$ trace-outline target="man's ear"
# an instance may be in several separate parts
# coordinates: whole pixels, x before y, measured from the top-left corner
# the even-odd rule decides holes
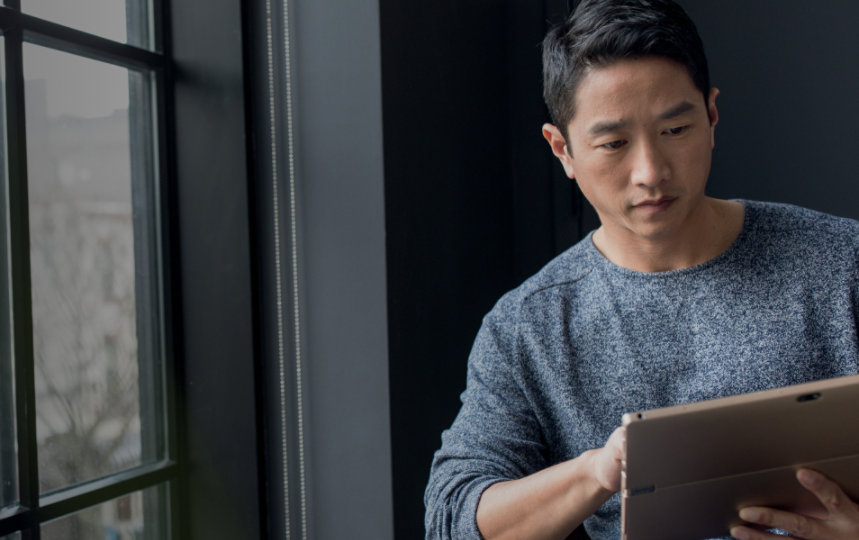
[[[719,116],[716,104],[716,99],[720,92],[719,92],[718,88],[712,88],[709,94],[707,106],[710,123],[711,141],[711,148],[715,147],[715,127],[719,120]]]
[[[558,158],[562,165],[566,174],[570,179],[574,179],[575,175],[572,160],[571,153],[568,148],[566,140],[558,128],[551,124],[547,123],[542,126],[542,134],[549,144],[554,155]]]

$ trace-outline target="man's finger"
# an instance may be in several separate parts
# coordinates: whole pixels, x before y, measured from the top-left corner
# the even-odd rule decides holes
[[[769,508],[755,507],[748,507],[741,510],[739,515],[744,521],[769,528],[775,528],[784,530],[800,538],[816,538],[820,525],[819,520],[803,515]]]
[[[797,473],[797,478],[801,485],[813,493],[820,501],[830,514],[839,514],[844,512],[849,501],[846,495],[837,484],[818,472],[808,469],[800,469]]]

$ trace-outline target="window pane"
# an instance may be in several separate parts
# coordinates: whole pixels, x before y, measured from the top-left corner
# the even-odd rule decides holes
[[[150,0],[21,0],[21,8],[23,12],[67,26],[113,40],[145,48],[150,46],[149,34],[150,30]]]
[[[159,315],[159,289],[152,168],[151,121],[148,78],[139,73],[33,45],[24,44],[32,300],[35,364],[37,433],[40,486],[43,492],[82,482],[163,457]]]
[[[11,341],[9,264],[8,255],[8,219],[6,150],[5,137],[6,129],[4,100],[5,92],[5,41],[0,37],[0,508],[16,503],[17,497],[17,464],[16,451],[14,374]]]
[[[41,529],[41,540],[89,540],[93,539],[122,540],[165,539],[169,538],[165,509],[167,490],[162,487],[156,487],[130,494],[89,509],[44,524]]]

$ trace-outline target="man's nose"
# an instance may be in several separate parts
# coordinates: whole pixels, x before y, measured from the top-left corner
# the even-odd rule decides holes
[[[641,141],[637,146],[632,156],[631,182],[635,185],[647,187],[655,187],[664,181],[668,179],[669,171],[668,163],[662,151],[655,141]]]

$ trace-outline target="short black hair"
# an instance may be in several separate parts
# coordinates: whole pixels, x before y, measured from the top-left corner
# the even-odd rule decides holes
[[[695,25],[684,9],[672,0],[583,0],[565,21],[548,32],[543,42],[543,68],[544,84],[543,95],[553,123],[566,138],[568,125],[575,113],[575,91],[589,68],[605,66],[620,60],[650,57],[663,57],[681,64],[688,72],[694,84],[702,92],[706,104],[710,90],[709,70],[702,42]]]

